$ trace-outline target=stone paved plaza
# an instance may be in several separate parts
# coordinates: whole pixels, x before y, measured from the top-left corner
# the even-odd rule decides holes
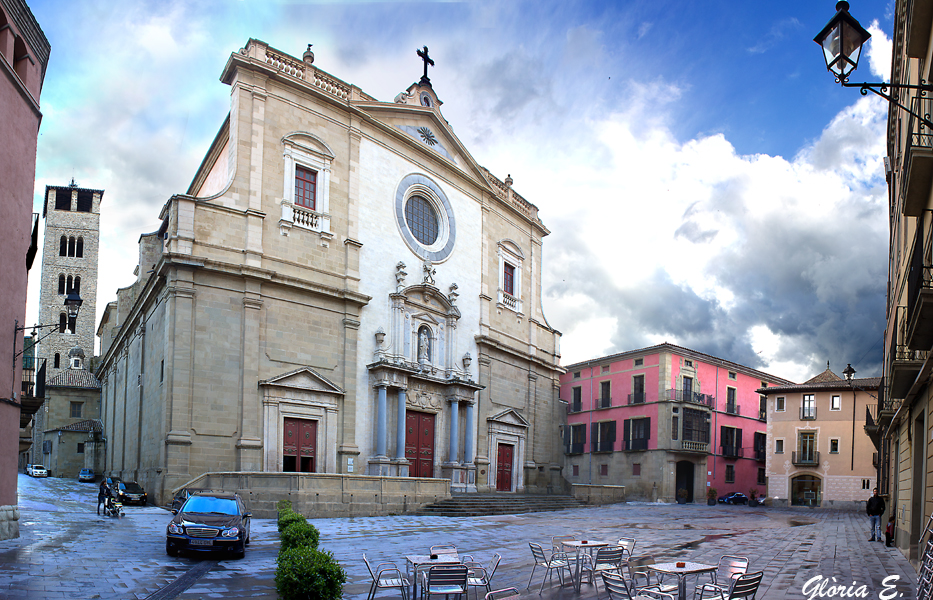
[[[534,541],[548,547],[551,535],[572,534],[592,540],[636,537],[636,555],[650,562],[681,560],[715,563],[723,553],[748,556],[751,570],[763,570],[765,575],[758,599],[807,598],[802,589],[813,577],[836,578],[836,584],[866,586],[869,598],[886,600],[898,596],[883,594],[882,580],[897,575],[896,592],[906,599],[915,597],[916,572],[897,550],[867,541],[867,517],[859,513],[802,509],[751,508],[740,506],[671,505],[633,503],[553,512],[473,518],[419,517],[415,516],[311,520],[321,532],[321,549],[332,551],[348,572],[345,599],[364,600],[369,588],[369,577],[361,558],[363,551],[375,562],[396,561],[404,568],[404,555],[425,553],[432,544],[450,542],[485,564],[498,552],[503,556],[493,588],[517,586],[527,598],[564,599],[596,599],[596,588],[585,583],[580,592],[550,584],[538,595],[543,573],[539,568],[530,591],[525,589],[533,562],[527,542]],[[96,516],[96,485],[56,479],[33,479],[21,474],[19,481],[21,516],[21,538],[0,542],[0,599],[111,598],[192,599],[209,598],[276,599],[273,578],[278,542],[274,520],[256,519],[252,525],[252,542],[244,559],[171,558],[164,553],[164,531],[170,513],[157,507],[127,507],[125,517],[118,520]],[[377,598],[399,598],[384,590]]]

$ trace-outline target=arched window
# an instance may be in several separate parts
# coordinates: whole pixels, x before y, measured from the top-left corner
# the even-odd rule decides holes
[[[82,257],[83,259],[83,237],[79,237],[78,239],[77,237],[76,252],[76,257]]]
[[[60,241],[60,256],[67,256],[67,240],[66,236],[62,235]]]
[[[73,293],[78,294],[80,294],[80,288],[81,280],[79,276],[76,276],[74,280],[73,289],[72,288]]]
[[[59,333],[65,333],[67,329],[67,317],[66,313],[60,313],[59,324]],[[56,365],[58,364],[58,360],[56,360]],[[58,358],[57,356],[56,354],[56,358]]]
[[[73,279],[71,275],[70,274],[67,278],[66,289],[66,293],[71,294],[73,291]]]
[[[69,316],[68,319],[68,332],[72,334],[76,334],[76,316]]]
[[[73,257],[75,256],[75,247],[76,241],[74,237],[70,237],[69,240],[68,256]]]
[[[60,274],[58,282],[58,294],[63,296],[66,292],[66,280],[64,274]]]
[[[60,355],[59,353],[55,353],[54,358],[54,368],[60,368]]]
[[[432,336],[430,328],[426,325],[422,325],[419,329],[418,334],[418,351],[417,356],[419,361],[425,361],[430,362],[432,359]]]

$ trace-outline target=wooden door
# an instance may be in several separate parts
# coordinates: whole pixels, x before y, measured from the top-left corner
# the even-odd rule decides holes
[[[498,444],[497,461],[496,490],[501,491],[508,492],[512,491],[513,445],[505,444]]]
[[[285,417],[284,421],[283,452],[283,472],[316,472],[316,449],[317,421]]]
[[[411,411],[406,411],[406,439],[405,456],[409,463],[409,476],[414,477],[434,477],[434,435],[435,415]]]

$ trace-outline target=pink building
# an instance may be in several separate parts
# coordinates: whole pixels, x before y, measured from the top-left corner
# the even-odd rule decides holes
[[[0,539],[18,537],[17,472],[21,416],[23,331],[16,330],[24,325],[28,274],[37,250],[38,215],[32,212],[38,131],[41,118],[39,99],[50,50],[50,45],[28,7],[22,0],[0,0],[0,78],[0,258],[0,376]]]
[[[627,499],[676,502],[677,490],[686,490],[688,502],[704,501],[711,487],[720,496],[733,492],[766,494],[767,484],[765,475],[767,402],[756,390],[769,386],[791,384],[787,380],[719,358],[666,343],[656,346],[617,354],[567,366],[560,384],[560,398],[567,403],[568,417],[564,435],[566,479],[572,484],[625,485]]]

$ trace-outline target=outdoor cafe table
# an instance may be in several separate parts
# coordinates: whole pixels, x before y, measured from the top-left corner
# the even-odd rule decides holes
[[[609,546],[610,542],[606,541],[588,540],[583,541],[578,540],[564,541],[560,543],[565,547],[576,549],[576,570],[574,578],[574,585],[577,592],[581,590],[582,581],[581,566],[582,562],[581,557],[581,552],[585,550],[592,555],[592,551],[599,548]]]
[[[412,555],[406,556],[406,565],[411,565],[413,570],[412,587],[412,591],[411,598],[415,598],[417,594],[417,580],[419,568],[423,567],[428,568],[431,566],[445,564],[460,564],[460,559],[458,555],[454,554],[437,554],[435,559],[429,555]]]
[[[662,573],[675,575],[679,578],[678,587],[678,596],[679,600],[686,600],[686,575],[706,573],[716,571],[719,566],[690,562],[683,562],[679,563],[673,562],[668,563],[658,563],[651,565],[645,565],[650,569]],[[683,564],[684,566],[678,568],[677,564]]]

